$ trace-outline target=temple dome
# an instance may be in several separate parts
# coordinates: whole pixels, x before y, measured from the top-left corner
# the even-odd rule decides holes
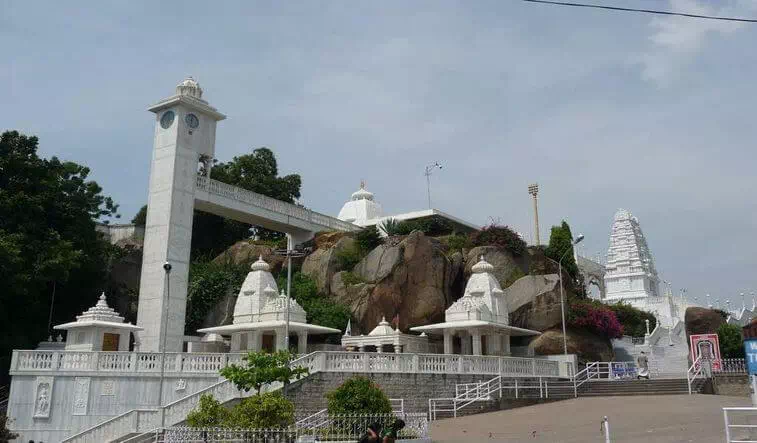
[[[343,206],[337,217],[341,220],[360,225],[369,220],[375,220],[381,218],[382,214],[382,209],[380,205],[374,201],[374,194],[365,189],[365,184],[361,183],[360,189],[352,194],[350,199]]]
[[[472,266],[471,271],[474,273],[491,273],[495,270],[494,266],[487,262],[482,255],[480,258],[479,262]]]
[[[125,318],[121,316],[113,309],[108,306],[104,292],[103,292],[99,298],[95,306],[92,307],[75,318],[77,322],[97,321],[101,321],[115,323],[123,323]]]
[[[270,268],[269,264],[262,259],[262,254],[251,266],[251,270],[254,271],[259,271],[270,272]]]
[[[385,317],[382,317],[382,321],[368,334],[369,336],[390,335],[395,333],[394,329],[390,325],[386,320]]]
[[[626,220],[631,218],[631,216],[630,212],[624,209],[619,209],[616,213],[614,217],[614,220]]]
[[[372,201],[374,197],[374,194],[368,191],[364,188],[364,184],[361,183],[361,186],[359,190],[351,194],[352,200],[368,200]]]
[[[177,85],[176,90],[176,94],[190,96],[198,99],[202,99],[202,90],[198,82],[190,76],[184,80]]]

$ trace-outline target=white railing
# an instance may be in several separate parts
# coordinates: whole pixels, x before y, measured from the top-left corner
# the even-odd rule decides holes
[[[328,409],[323,409],[299,419],[295,423],[295,427],[308,429],[322,427],[328,422],[329,418]],[[394,399],[390,398],[389,400],[393,414],[404,414],[404,399]]]
[[[118,437],[138,432],[147,432],[159,426],[159,409],[135,409],[109,419],[63,440],[61,443],[99,443],[112,440],[114,437]]]
[[[726,439],[726,443],[752,443],[757,442],[757,407],[725,407],[723,409]],[[735,418],[740,423],[734,423]]]
[[[11,373],[18,372],[97,372],[147,374],[153,374],[161,372],[161,353],[115,352],[27,350],[13,350]],[[240,363],[245,354],[241,353],[166,353],[165,372],[170,373],[217,374],[219,370],[230,364]]]
[[[742,359],[721,359],[718,365],[713,365],[713,372],[717,373],[732,374],[747,374],[747,367],[745,359],[741,358]]]
[[[265,441],[263,442],[314,441],[358,441],[366,431],[369,425],[377,424],[380,428],[390,427],[398,418],[405,422],[405,427],[398,432],[397,441],[403,441],[421,439],[428,442],[428,417],[422,413],[403,413],[401,414],[343,414],[327,416],[319,427],[302,427],[297,425],[281,429],[236,429],[172,427],[155,430],[156,435],[163,433],[163,441],[175,443]]]
[[[690,396],[692,393],[692,384],[697,378],[701,378],[704,374],[706,377],[706,372],[702,370],[705,369],[705,365],[711,372],[711,362],[707,360],[702,361],[701,356],[696,359],[692,365],[687,371],[687,378],[688,392]]]
[[[285,202],[232,185],[210,179],[205,176],[198,175],[196,179],[196,188],[203,191],[228,198],[290,217],[294,218],[325,227],[329,229],[349,232],[359,230],[359,226],[308,209],[297,205]]]

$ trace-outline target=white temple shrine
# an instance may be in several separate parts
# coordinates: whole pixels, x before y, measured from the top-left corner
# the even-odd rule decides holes
[[[199,329],[200,333],[231,336],[231,352],[271,350],[286,350],[287,296],[283,291],[279,293],[276,282],[270,271],[270,265],[260,258],[251,265],[251,269],[241,287],[235,305],[232,324],[223,326]],[[309,334],[319,334],[342,333],[337,329],[308,324],[306,320],[306,312],[294,299],[289,298],[289,333],[297,335],[297,353],[304,354],[307,350],[307,338]]]
[[[458,218],[436,209],[430,209],[415,211],[393,215],[384,215],[380,204],[375,201],[374,193],[365,190],[365,183],[361,182],[360,189],[352,194],[350,199],[343,206],[338,215],[339,219],[362,227],[375,226],[380,226],[382,222],[389,219],[393,219],[397,221],[404,221],[424,219],[434,216],[444,219],[461,232],[467,232],[480,229],[480,227],[474,224]],[[385,234],[379,229],[381,235]]]
[[[140,327],[124,322],[124,317],[119,314],[107,304],[104,292],[99,298],[97,304],[76,317],[76,321],[54,326],[55,330],[67,330],[67,336],[64,349],[75,351],[129,351],[130,335],[143,329]]]
[[[445,322],[410,328],[411,330],[431,334],[442,334],[444,338],[444,354],[483,355],[510,355],[510,336],[528,336],[542,334],[537,331],[509,326],[509,312],[503,291],[497,280],[491,273],[495,268],[482,257],[471,269],[473,273],[466,284],[464,295],[445,311]]]
[[[341,340],[342,347],[348,350],[363,352],[375,349],[375,352],[380,353],[384,352],[389,346],[394,353],[401,353],[405,352],[416,353],[425,353],[429,351],[428,337],[425,333],[418,335],[414,335],[402,333],[399,329],[394,330],[384,316],[380,323],[367,335],[352,336],[349,326]]]

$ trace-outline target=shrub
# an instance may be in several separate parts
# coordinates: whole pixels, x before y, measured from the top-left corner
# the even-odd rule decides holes
[[[187,294],[187,310],[185,331],[191,335],[201,326],[207,315],[225,295],[238,292],[249,270],[247,267],[229,262],[221,264],[210,262],[193,262],[190,267],[189,284]]]
[[[289,367],[291,356],[287,351],[279,351],[274,353],[260,352],[250,352],[243,358],[245,365],[240,367],[234,363],[220,370],[221,375],[236,385],[238,389],[246,391],[253,389],[259,394],[261,388],[265,385],[275,382],[287,383],[300,378],[308,373],[308,369],[301,367]]]
[[[717,332],[719,340],[721,355],[722,358],[744,358],[743,341],[741,327],[725,323],[718,328]]]
[[[472,232],[469,237],[471,246],[495,246],[506,250],[516,255],[522,255],[526,250],[526,242],[514,231],[510,227],[491,224],[478,231]]]
[[[366,254],[378,246],[383,242],[376,226],[370,226],[361,230],[357,233],[355,238],[358,248],[358,252],[364,256]]]
[[[204,427],[218,427],[225,426],[228,422],[230,415],[229,411],[223,406],[212,395],[206,394],[201,396],[198,406],[187,415],[186,421],[188,426],[201,428]]]
[[[469,240],[467,236],[458,234],[447,236],[440,238],[441,242],[447,246],[451,252],[455,252],[460,251],[465,248],[469,247]]]
[[[579,300],[575,299],[569,302],[568,325],[573,327],[587,330],[595,334],[610,339],[623,337],[623,327],[618,320],[614,312],[608,307],[598,302],[587,300]]]
[[[389,218],[379,223],[379,228],[388,236],[399,235],[398,228],[400,223],[394,218]]]
[[[366,281],[353,272],[346,271],[342,273],[342,280],[345,284],[349,285],[353,285],[363,283]]]
[[[363,413],[392,413],[391,405],[387,397],[380,388],[369,379],[361,376],[356,376],[347,380],[343,384],[333,391],[327,393],[328,407],[329,414],[350,413],[348,414]]]
[[[643,337],[646,333],[646,327],[645,320],[649,320],[650,324],[650,332],[656,327],[656,317],[651,313],[637,309],[630,305],[620,302],[615,304],[607,305],[615,314],[618,320],[623,327],[624,334],[634,337]]]
[[[362,257],[356,248],[345,248],[337,252],[336,257],[337,263],[340,269],[347,270],[351,270],[358,264]]]
[[[292,402],[286,398],[278,391],[256,395],[244,399],[231,410],[227,424],[229,427],[249,429],[274,428],[285,428],[294,423],[294,406]]]

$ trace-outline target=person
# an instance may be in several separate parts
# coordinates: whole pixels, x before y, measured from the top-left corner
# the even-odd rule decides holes
[[[639,356],[637,358],[637,364],[638,370],[637,379],[644,378],[648,380],[650,379],[649,374],[648,360],[646,355],[644,351],[641,351]]]
[[[384,429],[381,434],[382,438],[381,443],[394,443],[398,435],[399,431],[405,427],[405,422],[400,419],[396,419],[391,425]]]
[[[380,443],[381,426],[378,422],[370,424],[367,428],[366,431],[357,443]]]

